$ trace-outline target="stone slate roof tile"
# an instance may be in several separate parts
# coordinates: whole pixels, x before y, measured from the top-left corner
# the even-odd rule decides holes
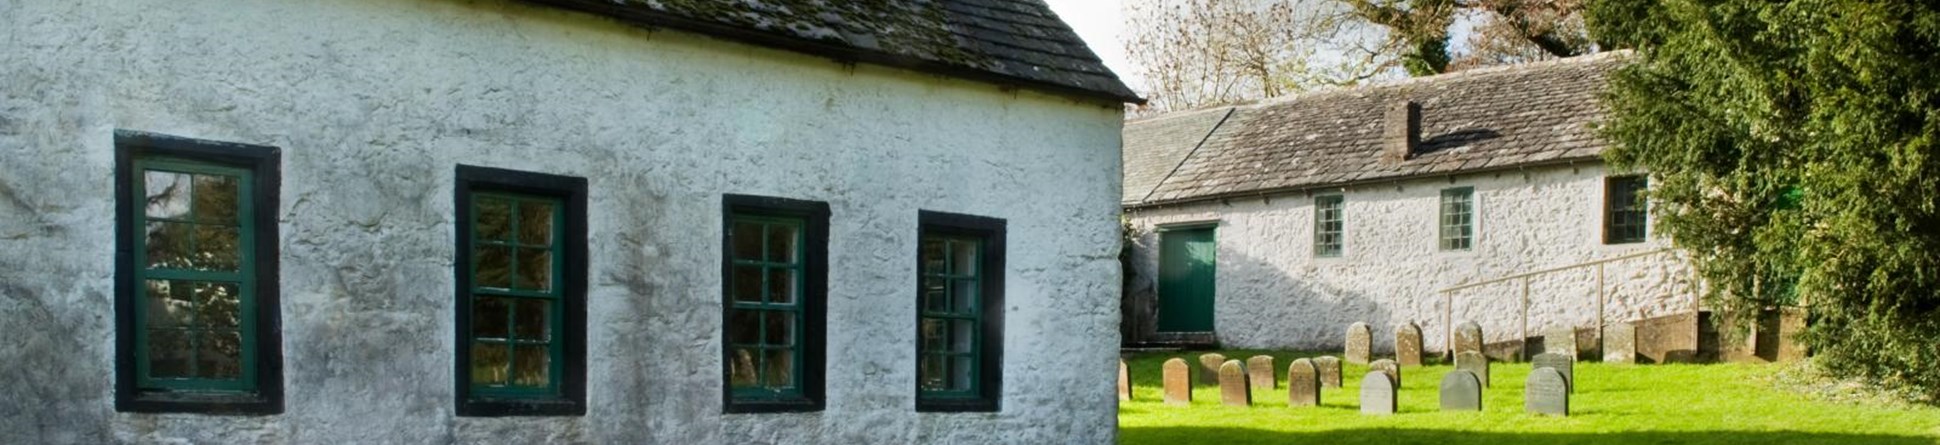
[[[1624,62],[1627,52],[1611,53],[1419,78],[1386,85],[1322,92],[1247,106],[1176,113],[1129,121],[1125,129],[1125,202],[1129,205],[1150,205],[1285,190],[1291,190],[1546,163],[1595,160],[1606,146],[1591,127],[1603,115],[1598,99],[1610,72]],[[1401,101],[1414,101],[1422,107],[1422,138],[1413,158],[1389,165],[1380,161],[1384,109]],[[1228,114],[1213,129],[1183,124],[1188,121],[1203,124],[1208,114]],[[1187,139],[1199,146],[1188,157],[1176,157]],[[1150,183],[1153,170],[1171,170],[1155,183]]]
[[[642,26],[675,28],[744,42],[830,57],[838,60],[880,64],[1072,96],[1123,102],[1143,103],[1042,0],[526,0],[605,15]]]

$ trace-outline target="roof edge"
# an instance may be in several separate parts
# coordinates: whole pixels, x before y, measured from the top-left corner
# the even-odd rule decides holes
[[[716,23],[622,7],[619,3],[597,0],[521,0],[528,3],[545,5],[607,17],[638,27],[675,29],[747,44],[825,57],[846,63],[865,63],[993,84],[1002,87],[1017,87],[1077,99],[1120,105],[1127,103],[1142,105],[1148,101],[1132,92],[1109,92],[1061,85],[880,51],[867,50],[841,45],[833,45],[793,38]]]
[[[1600,156],[1582,156],[1475,169],[1419,174],[1412,174],[1364,180],[1322,183],[1290,187],[1284,187],[1212,194],[1160,201],[1143,201],[1131,203],[1121,203],[1121,208],[1128,210],[1157,208],[1236,198],[1281,194],[1332,187],[1344,187],[1448,176],[1458,174],[1473,174],[1520,170],[1536,167],[1564,166],[1584,162],[1604,163]]]

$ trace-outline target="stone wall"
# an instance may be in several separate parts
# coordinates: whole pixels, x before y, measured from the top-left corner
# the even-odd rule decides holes
[[[339,0],[248,2],[205,0],[0,1],[0,188],[0,328],[16,335],[1,345],[0,443],[1112,443],[1117,422],[1109,379],[1115,362],[1120,109],[873,66],[858,66],[672,32],[649,32],[595,17],[498,0]],[[117,128],[282,148],[281,275],[285,413],[265,416],[118,413],[113,410],[113,133]],[[581,417],[475,418],[453,416],[453,166],[461,163],[584,177],[591,183],[587,414]],[[723,415],[721,403],[720,196],[726,192],[826,201],[832,206],[828,314],[827,409],[820,413]],[[915,248],[919,208],[1008,219],[1003,411],[997,413],[921,414],[914,412]]]
[[[1237,348],[1339,349],[1349,323],[1363,321],[1374,327],[1375,351],[1392,351],[1394,327],[1411,321],[1422,327],[1427,351],[1443,351],[1449,326],[1442,317],[1447,303],[1438,290],[1518,274],[1663,248],[1669,244],[1654,235],[1647,243],[1608,245],[1602,243],[1604,168],[1595,162],[1575,165],[1458,175],[1132,210],[1132,222],[1144,232],[1133,260],[1134,278],[1149,281],[1157,276],[1156,227],[1167,224],[1217,221],[1217,261],[1215,327],[1222,346]],[[1607,264],[1604,274],[1605,316],[1609,322],[1644,319],[1694,310],[1688,268],[1671,256],[1662,254]],[[1597,321],[1597,280],[1595,267],[1540,276],[1531,280],[1527,327],[1530,337],[1539,336],[1548,327],[1565,325],[1593,331]],[[1454,292],[1452,299],[1452,323],[1475,319],[1484,329],[1487,343],[1515,342],[1522,328],[1520,280]],[[1439,252],[1437,222],[1441,189],[1474,186],[1475,238],[1471,252]],[[1313,257],[1313,195],[1341,192],[1345,197],[1345,251],[1338,259]],[[1148,291],[1127,296],[1144,302],[1156,298]]]

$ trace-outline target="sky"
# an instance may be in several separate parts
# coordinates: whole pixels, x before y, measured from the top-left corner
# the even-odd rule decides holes
[[[1076,31],[1111,69],[1136,90],[1142,88],[1142,82],[1137,77],[1125,55],[1124,45],[1120,41],[1120,34],[1124,26],[1124,17],[1120,0],[1046,0],[1050,7]]]

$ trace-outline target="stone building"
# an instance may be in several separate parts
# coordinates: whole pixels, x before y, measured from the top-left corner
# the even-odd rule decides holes
[[[826,1],[354,0],[270,1],[28,0],[0,2],[0,241],[0,324],[15,337],[0,344],[0,443],[1111,443],[1116,433],[1111,384],[1116,342],[1116,251],[1122,104],[1138,100],[1040,0]]]
[[[1472,320],[1484,327],[1488,342],[1517,346],[1549,329],[1572,328],[1592,346],[1599,325],[1693,313],[1688,270],[1649,229],[1646,205],[1633,198],[1649,184],[1645,175],[1612,170],[1599,159],[1605,145],[1591,128],[1601,114],[1596,95],[1623,56],[1610,54],[1412,79],[1389,85],[1321,92],[1258,104],[1174,113],[1127,122],[1124,204],[1136,236],[1127,287],[1126,332],[1132,343],[1217,343],[1230,348],[1339,349],[1349,323],[1371,324],[1377,352],[1392,347],[1397,327],[1411,322],[1421,327],[1429,351],[1444,350],[1452,326]]]

